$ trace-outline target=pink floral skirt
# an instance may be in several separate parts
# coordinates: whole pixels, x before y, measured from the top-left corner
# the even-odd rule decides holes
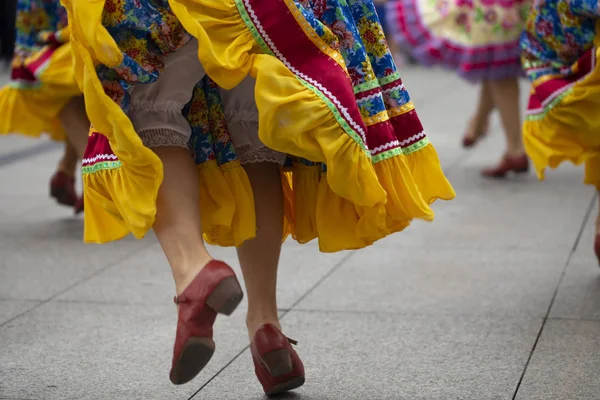
[[[386,16],[389,28],[400,45],[409,50],[418,61],[426,65],[440,64],[457,71],[461,76],[471,81],[478,81],[488,79],[501,79],[522,74],[519,41],[531,4],[529,0],[393,0],[387,4]]]

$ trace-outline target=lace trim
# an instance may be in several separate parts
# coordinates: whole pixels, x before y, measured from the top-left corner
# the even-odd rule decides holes
[[[258,149],[253,149],[251,146],[247,145],[235,149],[238,157],[241,164],[249,164],[253,163],[268,162],[283,165],[286,159],[286,154],[278,152],[267,147],[262,147]]]
[[[191,150],[191,148],[188,137],[178,132],[164,128],[159,128],[157,129],[151,129],[143,130],[138,133],[144,145],[149,148],[170,146],[181,147]]]

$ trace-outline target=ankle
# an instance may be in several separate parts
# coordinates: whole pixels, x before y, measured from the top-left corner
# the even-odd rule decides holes
[[[525,153],[524,148],[520,147],[516,147],[507,150],[506,155],[510,156],[511,157],[516,157],[523,156]]]
[[[261,327],[266,324],[271,324],[281,330],[281,325],[277,314],[271,315],[251,315],[249,313],[246,319],[246,324],[248,331],[249,339],[252,340],[257,330]]]
[[[197,260],[193,263],[183,263],[177,268],[173,268],[173,274],[175,282],[177,295],[181,295],[190,284],[196,277],[200,272],[211,260],[211,258],[204,260]]]

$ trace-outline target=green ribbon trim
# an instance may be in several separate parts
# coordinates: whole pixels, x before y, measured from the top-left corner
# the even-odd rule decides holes
[[[122,166],[121,161],[105,161],[82,167],[82,174],[84,175],[88,174],[92,174],[102,170],[109,170],[116,169]]]
[[[407,155],[422,149],[430,143],[429,138],[425,137],[418,141],[407,147],[399,148],[401,147],[396,148],[380,153],[376,155],[372,158],[374,164],[402,154]]]
[[[366,148],[366,146],[359,134],[355,131],[341,115],[338,109],[321,91],[310,83],[297,75],[295,75],[296,77],[303,85],[314,93],[323,101],[333,114],[335,119],[345,132],[347,134],[358,144],[368,157],[371,158],[371,154]],[[271,55],[276,57],[264,40],[260,33],[254,24],[245,7],[243,0],[235,0],[235,4],[242,19],[245,24],[250,31],[253,37],[267,55]]]
[[[525,120],[528,121],[538,121],[544,119],[550,111],[568,95],[571,93],[573,88],[572,87],[567,90],[555,98],[549,103],[543,107],[543,111],[539,113],[526,115]]]

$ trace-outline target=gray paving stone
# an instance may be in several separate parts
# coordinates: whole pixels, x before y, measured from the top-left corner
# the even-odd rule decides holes
[[[210,364],[195,380],[185,386],[173,386],[168,377],[171,361],[176,318],[174,304],[145,306],[137,305],[56,303],[45,304],[3,327],[0,334],[0,398],[24,398],[40,400],[146,400],[187,399],[205,382],[244,348],[247,343],[243,317],[218,318],[215,327],[217,350]]]
[[[546,400],[550,399],[571,400],[595,400],[599,398],[600,388],[600,380],[597,375],[600,368],[600,321],[549,320],[546,325],[526,373],[517,397],[518,400]]]
[[[595,236],[595,218],[597,214],[597,206],[596,204],[586,226],[581,239],[562,280],[554,303],[551,312],[551,317],[573,319],[600,320],[600,268],[596,257],[593,251],[593,243]]]
[[[395,250],[372,247],[356,253],[339,269],[297,306],[302,309],[384,312],[397,312],[409,315],[429,315],[433,316],[456,315],[492,315],[500,317],[544,317],[566,260],[562,253],[517,250],[509,251],[502,250],[436,249],[430,252],[421,249]]]
[[[283,319],[286,334],[300,341],[297,350],[305,363],[307,381],[305,386],[297,390],[296,394],[282,397],[288,399],[342,400],[351,399],[428,400],[474,399],[481,400],[510,399],[540,326],[541,320],[524,320],[453,317],[406,317],[388,314],[353,313],[306,313],[293,311]],[[261,388],[254,375],[250,352],[246,352],[193,399],[263,399]]]
[[[433,208],[437,215],[433,223],[417,221],[407,230],[382,241],[378,246],[412,248],[416,247],[439,248],[558,250],[568,252],[574,244],[587,208],[594,192],[580,184],[577,170],[571,167],[566,167],[554,172],[554,179],[541,183],[537,182],[533,176],[524,180],[491,181],[480,178],[478,170],[471,173],[463,171],[465,166],[461,165],[448,174],[458,195],[454,201],[434,203]]]
[[[0,171],[0,181],[3,185],[4,189],[2,193],[2,206],[0,210],[0,216],[3,224],[7,222],[18,222],[29,217],[58,218],[72,218],[72,209],[56,205],[55,201],[49,197],[49,181],[55,170],[61,153],[58,149],[48,151],[33,157],[26,158],[21,161],[1,166]],[[10,142],[14,136],[0,136],[0,143],[4,146],[5,141]],[[37,142],[29,140],[31,144],[22,147],[30,147]]]
[[[126,262],[119,263],[95,277],[59,297],[60,300],[135,303],[169,304],[175,291],[170,268],[157,242]],[[304,247],[295,244],[290,240],[283,248],[279,273],[279,282],[277,294],[280,309],[290,307],[338,263],[346,253],[326,254],[319,253],[315,243]],[[236,271],[241,282],[243,278],[234,249],[211,247],[211,252],[214,257],[227,261]],[[241,308],[246,309],[246,298]]]
[[[94,245],[87,245],[82,242],[82,219],[57,219],[41,215],[37,218],[30,216],[22,218],[20,222],[3,222],[0,226],[0,255],[0,277],[0,299],[17,299],[44,300],[59,293],[72,285],[114,263],[125,259],[132,254],[143,249],[148,243],[128,239],[102,246]]]
[[[25,312],[38,305],[41,302],[35,301],[11,300],[0,300],[0,325],[4,324],[7,321]]]

